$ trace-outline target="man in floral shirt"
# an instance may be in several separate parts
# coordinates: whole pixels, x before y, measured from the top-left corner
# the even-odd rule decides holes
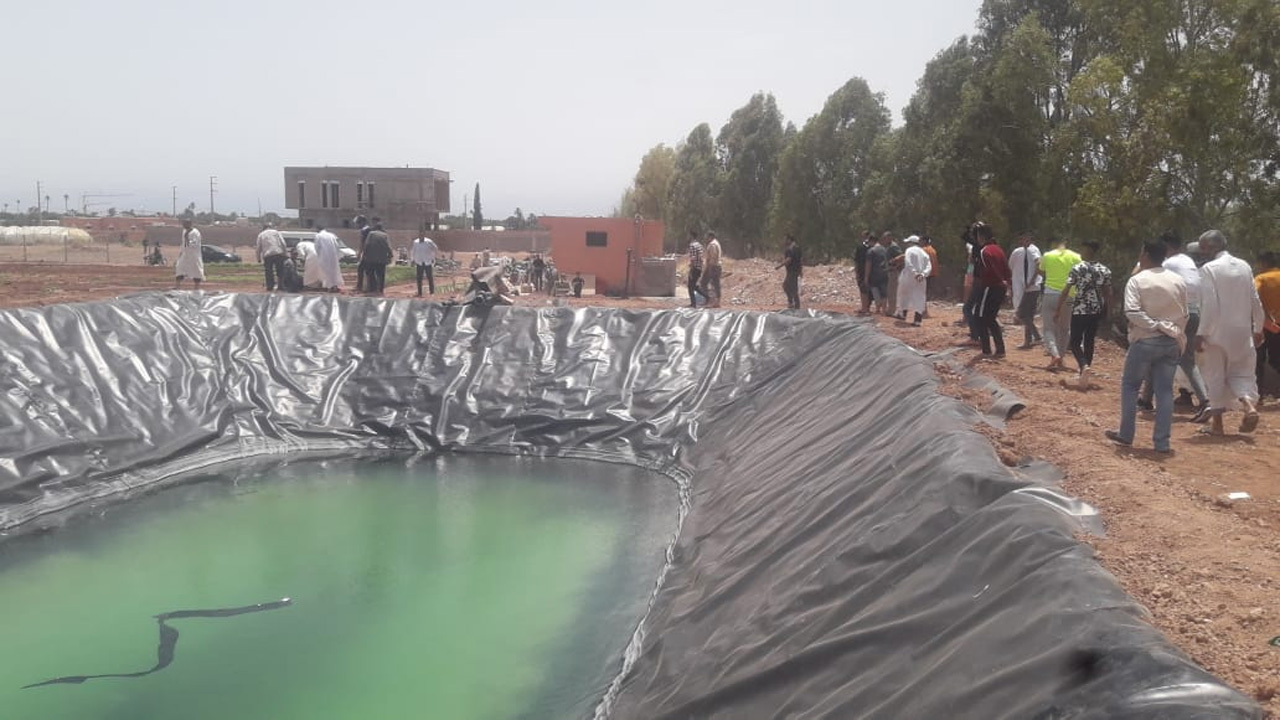
[[[1111,302],[1112,288],[1112,273],[1107,267],[1095,259],[1100,245],[1096,242],[1085,242],[1083,246],[1082,261],[1070,270],[1066,287],[1060,296],[1059,307],[1066,301],[1073,287],[1076,291],[1071,317],[1069,346],[1079,368],[1079,387],[1088,387],[1090,367],[1093,359],[1097,330]]]

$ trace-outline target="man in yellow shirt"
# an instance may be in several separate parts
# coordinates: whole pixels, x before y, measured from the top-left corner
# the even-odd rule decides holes
[[[1265,371],[1268,363],[1276,373],[1280,373],[1280,252],[1266,251],[1259,255],[1259,265],[1261,270],[1255,278],[1255,285],[1262,304],[1265,318],[1263,329],[1263,342],[1258,346],[1256,371],[1259,391],[1265,393]],[[1274,387],[1271,394],[1276,395]]]
[[[1063,351],[1067,349],[1070,333],[1071,307],[1060,300],[1067,289],[1068,276],[1073,268],[1082,261],[1081,255],[1067,248],[1065,239],[1054,239],[1052,249],[1040,258],[1038,277],[1043,279],[1042,308],[1043,340],[1045,349],[1051,359],[1048,369],[1053,370],[1065,369]]]

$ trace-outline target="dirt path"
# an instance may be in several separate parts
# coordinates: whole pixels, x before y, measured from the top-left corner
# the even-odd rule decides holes
[[[1048,460],[1067,473],[1063,488],[1099,508],[1107,526],[1106,538],[1088,538],[1102,563],[1151,613],[1153,622],[1198,663],[1260,701],[1274,716],[1280,717],[1280,648],[1267,644],[1280,635],[1280,471],[1280,402],[1264,402],[1262,427],[1251,436],[1232,435],[1220,441],[1197,437],[1187,409],[1180,409],[1174,425],[1174,457],[1163,458],[1141,448],[1150,446],[1150,417],[1140,419],[1137,449],[1119,449],[1103,440],[1102,431],[1116,426],[1118,415],[1117,387],[1124,351],[1111,342],[1100,342],[1095,366],[1098,388],[1086,393],[1062,387],[1064,376],[1046,371],[1041,350],[1011,351],[1005,362],[977,363],[973,349],[958,349],[955,355],[1022,395],[1030,404],[1001,431],[983,429],[1008,464],[1028,456]],[[172,282],[171,269],[117,266],[0,263],[0,308],[106,298],[140,290],[168,288]],[[784,306],[779,274],[768,261],[755,260],[727,263],[725,308],[775,311]],[[965,339],[955,306],[935,304],[923,329],[907,327],[883,317],[876,321],[881,330],[923,351],[951,350]],[[838,312],[854,312],[857,301],[850,267],[805,268],[805,307]],[[258,272],[251,266],[210,276],[209,290],[253,291],[261,287]],[[686,303],[680,298],[618,300],[587,298],[564,302],[627,307],[679,307]],[[953,373],[939,372],[942,390],[985,410],[990,398],[962,387]],[[390,297],[411,297],[413,284],[402,282],[387,288]],[[543,306],[553,301],[544,296],[521,297],[521,304]],[[1228,492],[1248,492],[1252,499],[1232,503],[1222,498]],[[1021,340],[1020,331],[1010,327],[1010,349]]]

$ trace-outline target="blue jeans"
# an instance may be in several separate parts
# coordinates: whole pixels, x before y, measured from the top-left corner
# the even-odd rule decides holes
[[[1143,381],[1149,378],[1154,390],[1156,415],[1153,440],[1156,451],[1169,451],[1173,413],[1173,380],[1182,353],[1176,340],[1167,336],[1141,339],[1131,344],[1126,355],[1121,385],[1121,424],[1119,433],[1123,441],[1133,443],[1136,427],[1137,401]]]

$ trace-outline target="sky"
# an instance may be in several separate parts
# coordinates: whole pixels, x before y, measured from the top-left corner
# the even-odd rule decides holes
[[[650,146],[677,143],[702,121],[715,131],[757,91],[773,92],[785,117],[801,127],[848,78],[862,76],[884,96],[897,121],[929,59],[961,35],[973,33],[980,0],[724,0],[655,0],[621,3],[611,0],[473,0],[466,2],[287,0],[69,0],[56,4],[20,3],[6,7],[0,66],[10,69],[0,120],[0,202],[34,207],[38,180],[55,210],[78,206],[84,193],[116,194],[90,210],[170,211],[175,185],[179,207],[209,208],[209,176],[218,177],[214,202],[218,212],[284,211],[283,167],[290,165],[430,166],[452,173],[454,213],[478,181],[486,217],[502,219],[517,209],[548,215],[610,214]]]

